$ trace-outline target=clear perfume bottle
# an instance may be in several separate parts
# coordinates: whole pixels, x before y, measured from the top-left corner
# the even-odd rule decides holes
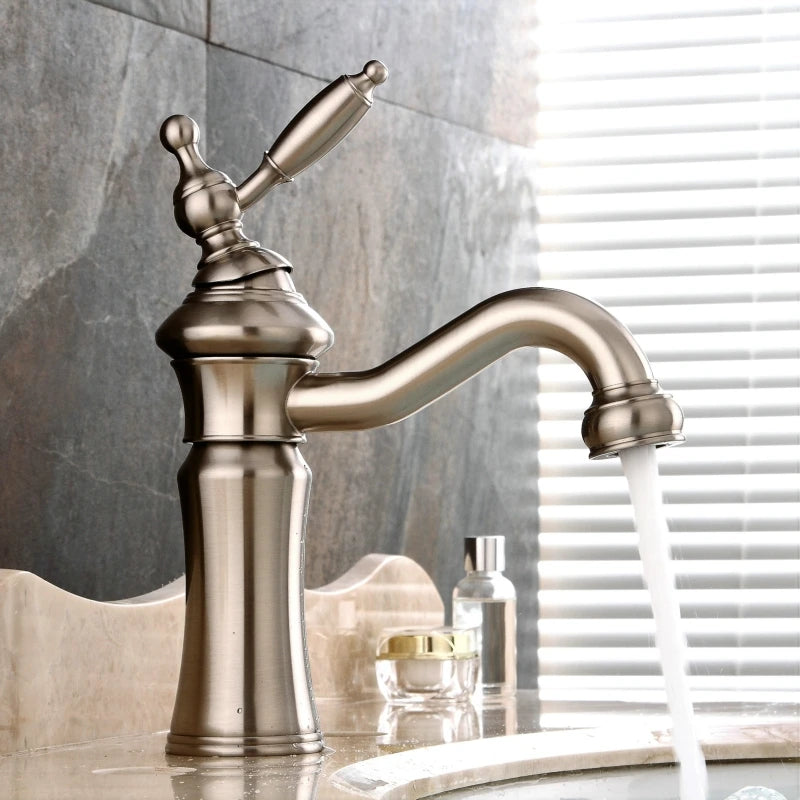
[[[511,581],[502,574],[505,567],[505,538],[501,536],[465,537],[465,567],[467,574],[456,586],[453,593],[453,627],[477,629],[479,661],[478,692],[486,702],[494,697],[499,699],[515,695],[517,682],[516,659],[516,591]]]

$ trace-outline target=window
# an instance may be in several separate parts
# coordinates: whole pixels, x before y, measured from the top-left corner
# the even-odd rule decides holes
[[[687,444],[658,451],[691,665],[691,686],[704,695],[736,689],[739,697],[762,697],[765,690],[800,693],[800,3],[675,0],[666,3],[572,0],[537,0],[539,101],[537,132],[540,283],[584,294],[604,304],[630,328],[650,358],[657,378],[685,409]],[[540,351],[540,689],[544,697],[610,696],[616,689],[636,687],[655,697],[663,684],[653,642],[653,625],[639,564],[626,485],[618,459],[589,463],[577,423],[589,401],[586,379],[577,367],[552,351]]]

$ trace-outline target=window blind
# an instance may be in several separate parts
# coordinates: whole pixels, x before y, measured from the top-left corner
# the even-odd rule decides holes
[[[735,690],[742,699],[777,691],[800,693],[800,3],[733,0],[672,0],[668,3],[573,0],[537,0],[538,101],[537,136],[538,261],[541,284],[579,292],[604,304],[630,328],[651,360],[657,378],[684,408],[687,444],[658,451],[683,619],[690,647],[691,686],[705,695]],[[585,375],[562,356],[543,349],[538,366],[540,434],[539,688],[544,698],[608,696],[635,688],[660,700],[663,682],[654,646],[653,623],[635,544],[632,513],[619,460],[588,462],[578,423],[590,400]]]

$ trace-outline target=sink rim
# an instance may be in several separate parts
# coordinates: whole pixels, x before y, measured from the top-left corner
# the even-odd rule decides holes
[[[495,782],[555,773],[581,770],[675,763],[669,731],[652,731],[644,725],[631,725],[629,720],[623,724],[598,728],[538,732],[444,744],[387,754],[345,766],[331,775],[331,785],[353,795],[374,800],[414,800],[443,792]],[[777,759],[800,759],[800,721],[717,726],[704,729],[700,735],[703,750],[708,762]]]

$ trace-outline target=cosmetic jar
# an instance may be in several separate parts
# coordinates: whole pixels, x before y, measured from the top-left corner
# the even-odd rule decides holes
[[[434,629],[409,629],[384,631],[379,640],[376,655],[376,672],[379,689],[389,703],[449,703],[468,701],[475,690],[479,663],[476,641],[476,631],[472,629],[438,628]]]

